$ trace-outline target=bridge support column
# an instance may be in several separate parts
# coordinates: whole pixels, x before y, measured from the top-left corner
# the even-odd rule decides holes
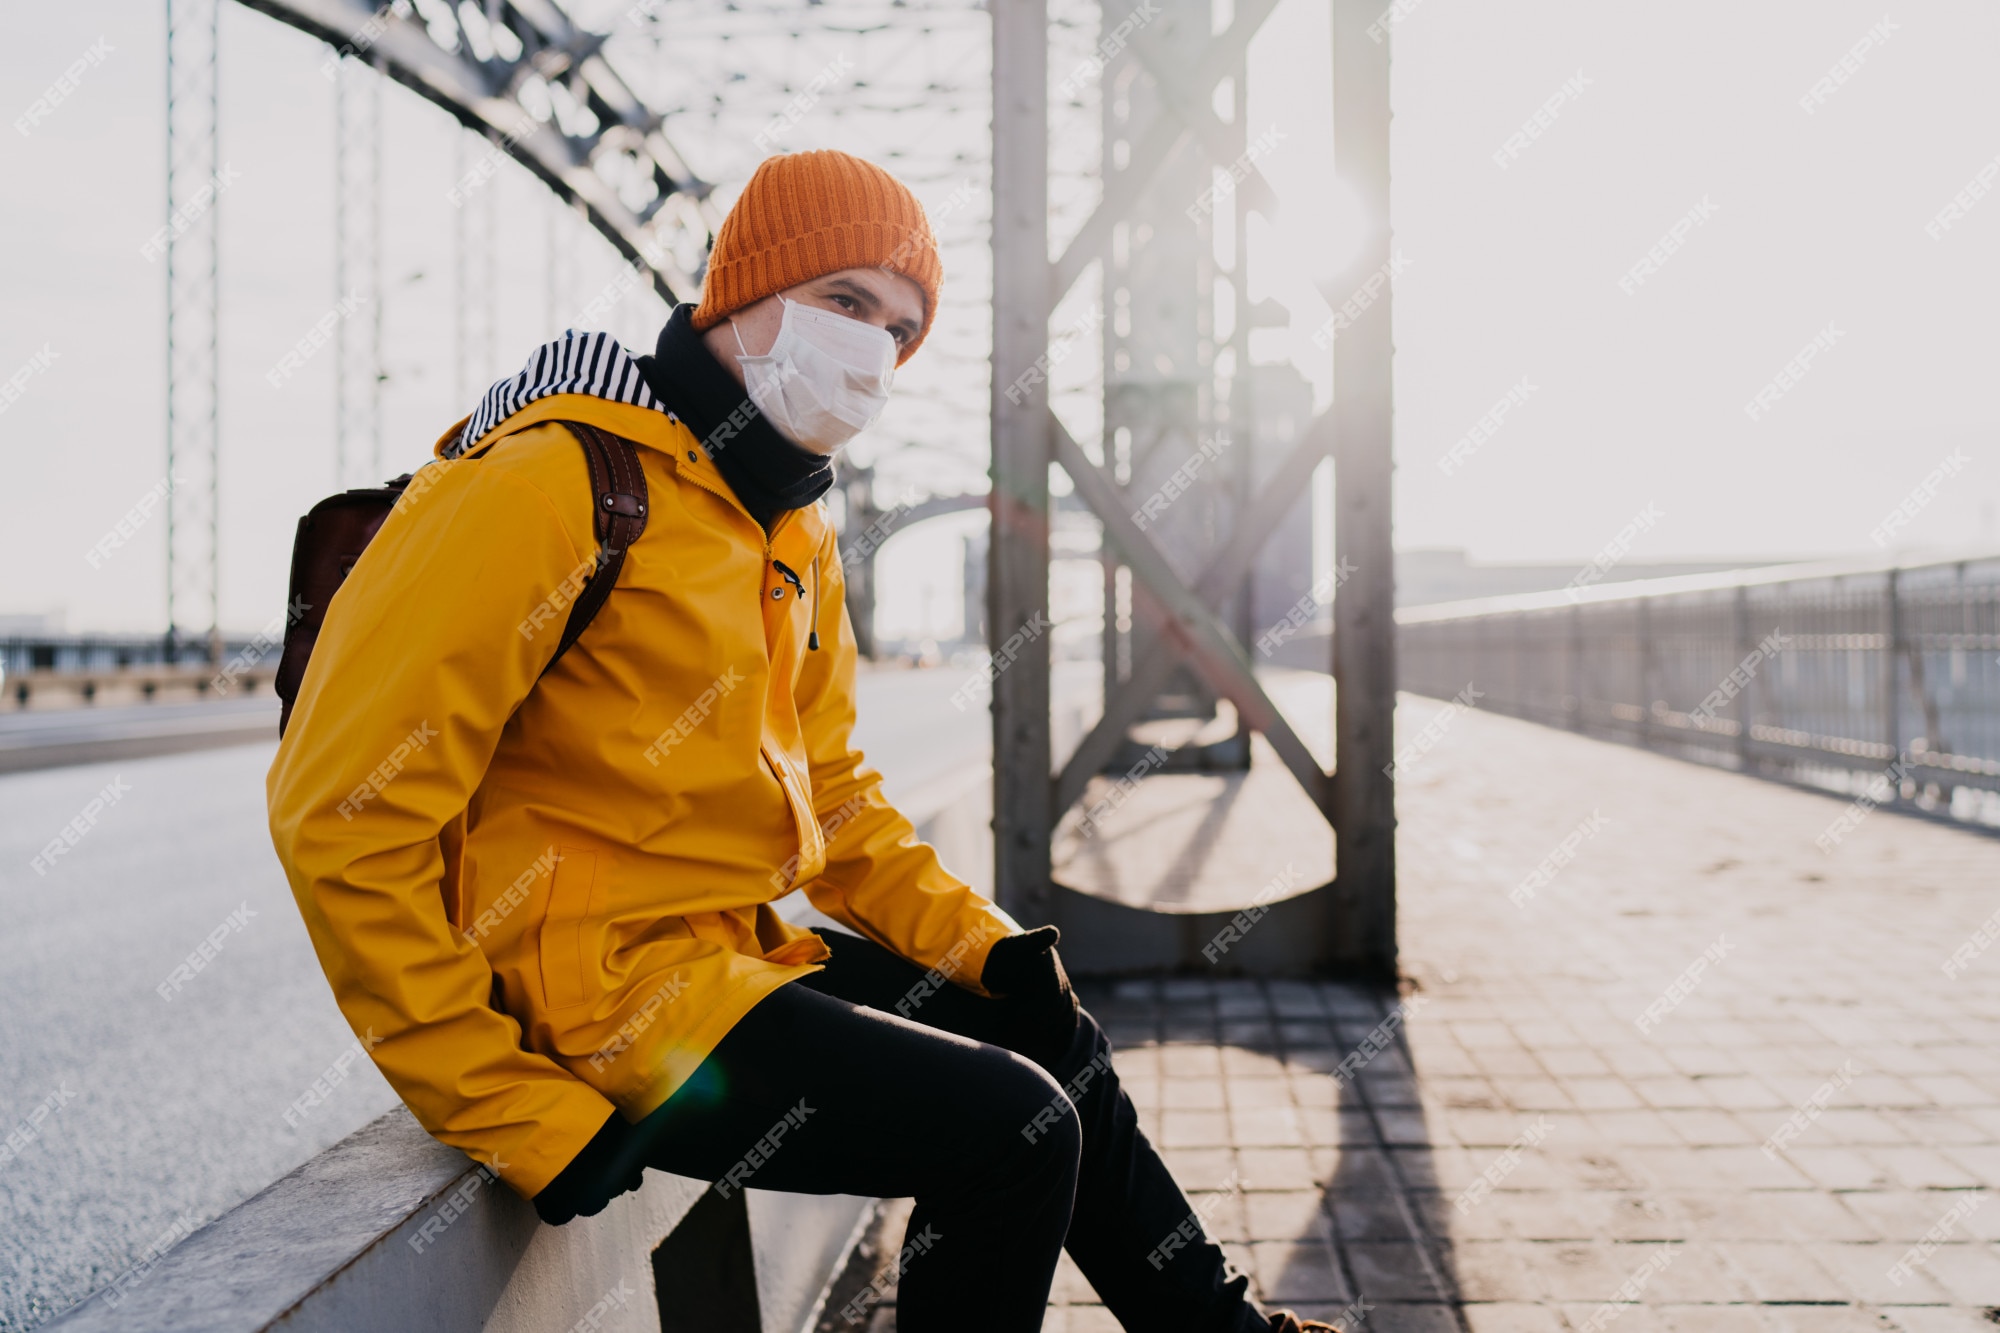
[[[150,259],[164,256],[167,286],[167,359],[166,435],[168,486],[167,521],[167,657],[171,664],[191,641],[202,642],[211,662],[219,665],[218,450],[219,426],[218,196],[226,186],[220,157],[217,79],[219,0],[170,0],[167,9],[167,195],[164,224],[144,251]]]
[[[1045,362],[1052,287],[1048,250],[1048,36],[1046,0],[1011,0],[993,7],[993,312],[991,512],[988,639],[996,645],[1027,625],[1038,627],[992,683],[996,901],[1028,925],[1049,919],[1053,806],[1050,719],[1050,636],[1044,631],[1049,605],[1049,469],[1054,454]]]
[[[1217,364],[1212,220],[1229,208],[1240,236],[1250,210],[1271,213],[1275,197],[1244,145],[1246,50],[1276,0],[1238,0],[1226,31],[1214,34],[1206,7],[1172,3],[1110,22],[1102,60],[1086,60],[1071,77],[1100,81],[1109,143],[1102,196],[1053,262],[1049,260],[1047,0],[994,6],[994,221],[993,508],[989,640],[1010,645],[994,681],[996,880],[1000,902],[1028,922],[1066,914],[1077,931],[1151,942],[1101,957],[1108,969],[1185,966],[1196,883],[1148,879],[1145,902],[1089,904],[1069,881],[1082,841],[1104,835],[1092,856],[1107,861],[1120,834],[1100,827],[1145,784],[1176,781],[1168,745],[1223,759],[1217,738],[1133,734],[1161,719],[1183,722],[1210,697],[1234,705],[1238,741],[1258,732],[1271,754],[1232,782],[1284,768],[1306,796],[1302,818],[1340,829],[1336,887],[1300,909],[1273,966],[1391,976],[1395,966],[1393,755],[1394,631],[1390,520],[1390,398],[1387,43],[1378,12],[1355,0],[1335,3],[1335,165],[1365,206],[1371,231],[1348,270],[1329,279],[1337,403],[1266,469],[1214,457],[1225,446],[1248,446],[1252,396],[1241,354]],[[1338,555],[1348,584],[1336,597],[1336,775],[1328,775],[1258,676],[1243,588],[1261,551],[1329,452],[1335,456]],[[1105,561],[1128,572],[1132,626],[1129,671],[1116,662],[1121,636],[1108,634],[1103,713],[1051,775],[1049,598],[1051,464],[1059,465],[1100,528]],[[1098,318],[1105,319],[1103,439],[1079,439],[1049,405],[1049,369]],[[1169,446],[1160,471],[1141,477],[1144,448],[1168,437],[1166,423],[1228,423],[1183,463]],[[1102,286],[1102,309],[1051,339],[1049,324],[1094,267]],[[1107,925],[1115,911],[1154,911],[1178,903],[1181,927],[1158,932]],[[1255,856],[1232,854],[1213,888],[1249,899],[1262,876],[1242,873]],[[1142,410],[1149,375],[1180,394],[1171,406]],[[1218,118],[1216,90],[1231,79],[1236,119]],[[1093,793],[1099,797],[1056,841],[1054,825]],[[1230,337],[1242,344],[1247,303],[1239,290]],[[1123,581],[1114,577],[1108,615],[1124,615]]]
[[[1378,296],[1333,338],[1335,567],[1351,571],[1334,598],[1334,647],[1336,768],[1330,786],[1336,842],[1336,875],[1327,956],[1343,968],[1393,977],[1396,968],[1395,815],[1392,773],[1396,697],[1393,551],[1391,533],[1392,442],[1391,283],[1383,277]],[[1327,296],[1336,312],[1390,269],[1389,180],[1389,38],[1369,30],[1383,12],[1376,0],[1333,0],[1334,170],[1357,198],[1367,219],[1368,236]]]

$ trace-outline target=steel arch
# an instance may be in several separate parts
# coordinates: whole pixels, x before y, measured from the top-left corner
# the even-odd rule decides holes
[[[655,291],[671,305],[694,297],[719,218],[710,199],[712,185],[699,179],[666,138],[659,113],[648,109],[602,55],[606,36],[579,28],[554,0],[501,0],[483,5],[484,29],[473,32],[464,6],[398,0],[378,7],[365,0],[238,0],[245,6],[331,44],[335,60],[349,56],[367,61],[486,137],[565,201],[582,205],[594,227],[629,261],[649,274]],[[436,34],[443,29],[457,49],[441,45]]]

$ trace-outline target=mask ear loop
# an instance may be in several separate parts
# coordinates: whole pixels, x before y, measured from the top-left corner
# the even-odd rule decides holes
[[[728,320],[739,347],[739,352],[741,356],[746,358],[751,356],[741,337],[740,330],[734,317],[730,316]],[[789,308],[796,303],[780,295],[781,302],[788,312]],[[768,351],[765,355],[769,355]]]

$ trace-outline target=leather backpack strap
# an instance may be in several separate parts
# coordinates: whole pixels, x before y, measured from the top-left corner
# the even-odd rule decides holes
[[[543,673],[554,667],[593,620],[616,584],[626,552],[645,530],[648,512],[648,489],[636,446],[629,440],[583,422],[562,421],[582,445],[592,485],[594,529],[598,544],[597,567],[576,597],[558,645]]]

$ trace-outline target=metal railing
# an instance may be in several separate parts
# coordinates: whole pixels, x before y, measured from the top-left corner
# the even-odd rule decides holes
[[[1645,581],[1407,609],[1398,615],[1401,688],[1447,699],[1471,686],[1477,707],[1760,774],[1882,795],[1985,822],[2000,822],[2000,651],[2000,554],[1984,553],[1918,565],[1819,564]]]
[[[107,695],[143,699],[218,696],[264,690],[277,667],[279,640],[273,633],[251,636],[224,635],[170,646],[164,635],[79,635],[45,634],[0,637],[0,709],[21,708],[59,697],[90,704]]]
[[[8,677],[34,670],[68,673],[101,672],[163,666],[201,667],[209,665],[213,649],[206,640],[184,642],[171,652],[164,635],[81,635],[41,634],[0,637],[0,668]],[[223,635],[220,645],[223,662],[257,642],[255,636]]]

